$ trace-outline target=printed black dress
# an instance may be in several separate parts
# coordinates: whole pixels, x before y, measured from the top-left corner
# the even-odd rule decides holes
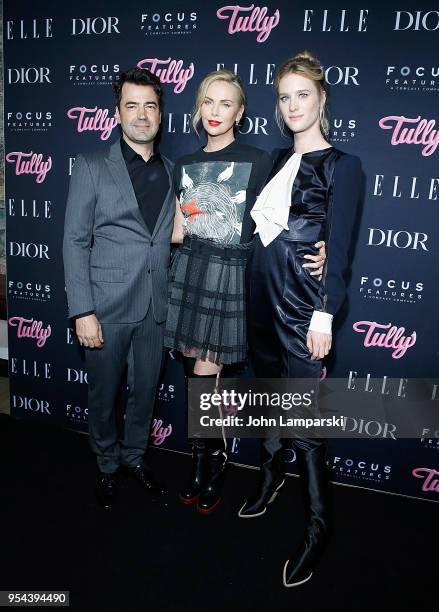
[[[230,364],[245,361],[247,352],[245,292],[245,267],[253,236],[254,224],[249,213],[272,167],[272,162],[268,154],[261,150],[234,141],[222,150],[208,153],[202,149],[179,160],[174,168],[174,187],[184,218],[184,242],[177,250],[170,269],[169,303],[165,332],[165,346],[179,350],[189,356],[219,364]]]

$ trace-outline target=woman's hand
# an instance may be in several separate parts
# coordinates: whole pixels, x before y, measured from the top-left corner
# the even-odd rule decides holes
[[[329,352],[331,348],[332,344],[332,335],[330,334],[322,333],[314,331],[308,331],[307,336],[307,347],[309,350],[311,355],[310,356],[311,360],[316,360],[324,358]]]
[[[320,250],[318,255],[305,254],[304,257],[305,258],[312,261],[314,263],[306,263],[301,266],[307,268],[312,268],[315,270],[311,272],[310,271],[310,275],[317,276],[319,280],[321,280],[324,266],[326,259],[326,255],[325,242],[321,241],[313,245]]]

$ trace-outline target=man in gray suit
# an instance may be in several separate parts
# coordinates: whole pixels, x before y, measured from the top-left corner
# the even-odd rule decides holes
[[[159,79],[147,70],[133,68],[122,74],[114,87],[116,99],[116,117],[121,126],[122,138],[106,148],[96,152],[77,156],[71,179],[66,212],[63,251],[67,297],[70,317],[75,320],[76,334],[85,351],[89,385],[88,394],[90,442],[97,457],[99,472],[97,487],[98,500],[106,509],[111,508],[115,498],[117,485],[116,475],[120,464],[147,490],[158,496],[167,492],[142,462],[147,445],[157,386],[163,358],[163,331],[167,308],[167,276],[175,201],[172,186],[172,163],[153,149],[161,120],[162,91]],[[115,415],[116,400],[128,357],[130,362],[130,396],[126,410],[124,440],[119,444]]]

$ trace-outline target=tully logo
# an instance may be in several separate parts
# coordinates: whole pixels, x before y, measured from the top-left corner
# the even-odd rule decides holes
[[[149,70],[159,78],[162,83],[167,84],[174,84],[174,93],[179,94],[184,90],[188,82],[194,76],[194,64],[191,62],[188,68],[183,69],[183,61],[172,59],[170,57],[165,60],[154,58],[147,58],[139,61],[137,65],[140,68],[145,68]]]
[[[96,106],[92,108],[82,107],[74,107],[68,110],[67,115],[69,118],[77,121],[77,132],[92,131],[96,131],[100,132],[100,140],[107,140],[110,136],[117,122],[114,116],[108,117],[109,111],[106,109],[101,109]]]
[[[436,123],[435,119],[428,120],[419,116],[415,118],[409,118],[402,116],[387,116],[380,119],[379,125],[382,129],[389,130],[393,130],[391,140],[391,145],[409,144],[422,145],[421,152],[423,156],[430,156],[435,152],[439,144],[439,130],[435,129]]]
[[[11,152],[6,155],[6,161],[15,164],[15,174],[17,175],[28,174],[35,175],[35,179],[37,183],[42,183],[45,179],[52,166],[52,159],[49,155],[47,161],[43,161],[43,155],[40,153],[33,153],[32,151],[28,153],[22,152]]]
[[[412,475],[416,478],[423,479],[424,481],[422,487],[422,492],[435,492],[439,493],[439,471],[432,468],[416,468],[412,470]]]
[[[266,41],[270,35],[273,28],[279,24],[280,14],[277,8],[272,16],[267,16],[268,8],[256,6],[253,4],[247,7],[238,5],[233,5],[225,6],[217,10],[216,16],[220,19],[225,20],[229,20],[228,33],[232,35],[239,32],[257,32],[258,34],[256,38],[257,42],[261,43]]]
[[[150,436],[152,439],[154,445],[157,446],[163,444],[164,440],[171,435],[172,431],[172,426],[170,423],[167,427],[163,426],[163,421],[160,419],[154,419],[153,422]]]
[[[32,319],[28,319],[18,316],[16,316],[9,318],[9,327],[17,327],[17,338],[28,338],[36,340],[36,344],[38,348],[42,348],[45,344],[47,339],[51,336],[51,327],[49,323],[45,329],[42,322]]]
[[[373,347],[378,347],[392,349],[392,358],[397,359],[401,358],[405,355],[406,351],[416,343],[417,336],[414,330],[410,336],[404,336],[405,331],[405,327],[396,327],[390,323],[386,324],[380,324],[376,322],[368,321],[360,321],[353,324],[353,330],[359,333],[365,333],[364,345],[366,348]]]

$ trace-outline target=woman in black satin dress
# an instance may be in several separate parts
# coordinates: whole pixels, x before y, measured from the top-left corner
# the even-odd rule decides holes
[[[305,52],[287,61],[279,68],[275,81],[277,100],[276,116],[282,129],[286,126],[293,133],[294,147],[279,152],[267,184],[251,213],[256,223],[257,235],[251,257],[247,265],[247,311],[249,348],[256,377],[314,379],[317,385],[321,374],[322,360],[330,351],[332,340],[332,320],[346,296],[343,276],[348,266],[348,252],[359,196],[361,168],[359,159],[332,147],[327,140],[328,122],[325,111],[326,99],[323,68],[315,58]],[[287,587],[300,585],[311,578],[314,566],[329,531],[328,481],[326,471],[326,445],[323,439],[302,437],[282,441],[278,433],[272,432],[262,443],[262,462],[258,492],[244,503],[239,513],[241,519],[262,515],[284,482],[282,451],[288,444],[295,450],[303,484],[307,518],[306,534],[301,547],[284,565],[283,582]],[[327,258],[321,281],[302,267],[303,258],[317,240],[326,240]]]

